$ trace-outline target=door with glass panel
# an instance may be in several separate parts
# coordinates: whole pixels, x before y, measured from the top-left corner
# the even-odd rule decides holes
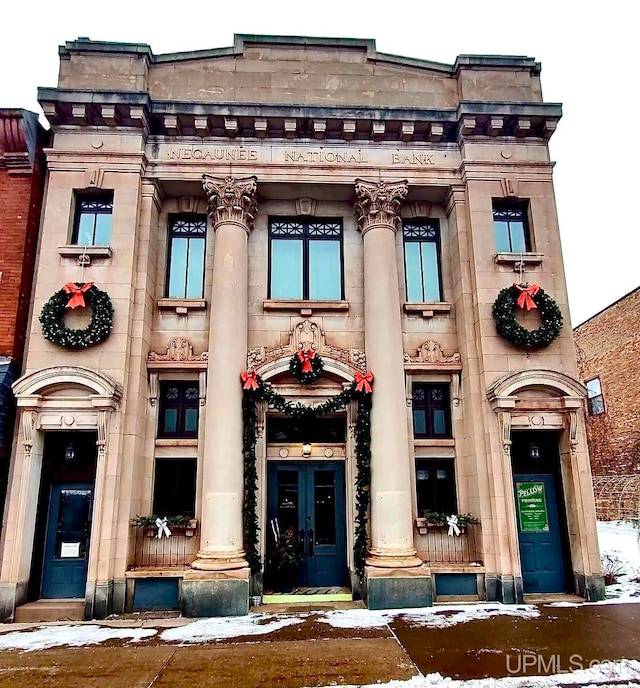
[[[315,587],[342,586],[347,581],[346,558],[345,506],[345,489],[344,464],[337,462],[270,462],[268,470],[268,523],[266,576],[271,585],[277,589],[281,583],[288,582],[296,586]]]

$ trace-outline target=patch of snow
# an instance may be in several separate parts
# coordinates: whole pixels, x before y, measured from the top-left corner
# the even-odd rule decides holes
[[[144,629],[116,628],[93,625],[64,625],[56,626],[40,627],[36,630],[19,631],[0,634],[0,649],[5,650],[17,649],[27,651],[40,650],[53,647],[66,646],[80,646],[98,644],[113,639],[125,639],[135,642],[153,636],[158,632],[154,629]]]
[[[185,643],[195,643],[219,640],[243,636],[264,635],[301,622],[306,615],[276,616],[268,614],[259,614],[253,613],[246,616],[236,617],[205,618],[188,624],[163,631],[160,636],[163,641],[179,641]]]
[[[539,610],[534,605],[509,605],[480,604],[476,605],[447,605],[432,607],[413,608],[389,610],[348,609],[328,612],[318,620],[334,627],[351,629],[384,627],[395,618],[401,616],[409,619],[413,625],[432,628],[446,628],[471,621],[488,619],[496,616],[505,615],[531,619],[540,616]]]
[[[608,603],[617,603],[640,602],[640,582],[635,579],[640,579],[640,548],[639,531],[632,523],[621,521],[597,522],[598,536],[601,556],[606,554],[617,559],[620,563],[623,572],[617,583],[606,587],[606,600],[597,604]]]

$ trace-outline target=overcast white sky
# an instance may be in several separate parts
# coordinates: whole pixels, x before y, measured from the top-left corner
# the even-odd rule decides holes
[[[5,3],[0,51],[0,107],[23,107],[38,111],[36,87],[57,85],[58,45],[82,35],[97,40],[150,43],[154,54],[231,46],[234,33],[245,33],[375,38],[379,51],[452,64],[458,54],[504,54],[533,56],[542,63],[542,85],[546,102],[563,102],[564,115],[550,144],[555,167],[555,184],[572,320],[574,327],[640,284],[637,265],[640,246],[638,214],[630,201],[638,197],[640,148],[634,104],[638,102],[637,42],[640,23],[637,5],[631,0],[610,0],[605,3],[538,0],[534,2],[493,0],[489,2],[412,0],[379,2],[245,0],[239,3],[220,0],[181,3],[111,0],[105,4],[70,0],[52,3],[39,0],[29,3]]]

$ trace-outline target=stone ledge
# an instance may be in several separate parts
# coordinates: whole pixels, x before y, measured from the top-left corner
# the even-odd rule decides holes
[[[189,311],[204,310],[206,309],[207,302],[203,299],[181,299],[166,298],[157,300],[157,306],[160,311],[173,311],[179,315],[188,315]]]
[[[404,302],[403,307],[404,311],[409,315],[420,315],[424,318],[430,318],[435,316],[433,315],[446,315],[451,312],[452,306],[450,303],[440,302]]]
[[[155,447],[198,447],[198,439],[185,439],[163,438],[159,438],[155,440]]]
[[[315,300],[264,300],[263,305],[264,311],[295,311],[299,312],[301,316],[309,316],[318,312],[327,312],[336,311],[343,312],[349,310],[349,302],[340,300],[329,300],[325,301]]]
[[[58,251],[59,255],[65,258],[77,258],[79,263],[81,258],[85,255],[90,259],[108,259],[112,257],[112,250],[110,246],[82,246],[75,244],[58,246]]]
[[[455,447],[455,440],[451,438],[441,439],[414,439],[414,447]]]
[[[525,266],[534,266],[539,265],[543,262],[544,254],[531,252],[521,253],[511,253],[497,253],[494,257],[494,262],[499,265],[508,265],[512,266],[514,271],[519,272],[521,262],[523,267]]]

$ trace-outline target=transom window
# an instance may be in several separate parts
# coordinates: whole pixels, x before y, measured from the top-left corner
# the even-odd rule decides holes
[[[284,442],[288,443],[299,442],[322,443],[344,443],[346,439],[346,420],[344,416],[338,417],[296,418],[267,416],[267,442]]]
[[[77,193],[76,200],[74,226],[72,243],[82,246],[109,246],[111,237],[113,204],[113,192],[100,192],[96,193]]]
[[[403,221],[403,228],[406,288],[407,302],[436,302],[442,300],[442,293],[440,259],[440,232],[439,221],[434,219]]]
[[[199,388],[197,382],[160,382],[160,407],[158,437],[163,438],[197,438],[198,434]]]
[[[451,438],[451,432],[449,390],[449,386],[445,384],[414,383],[412,391],[414,439],[426,439]]]
[[[192,215],[190,216],[170,216],[169,233],[168,268],[167,273],[166,296],[170,298],[203,298],[206,230],[206,215]]]
[[[587,392],[587,399],[589,415],[598,415],[604,413],[605,409],[603,396],[600,379],[596,377],[586,382]]]
[[[497,252],[510,253],[531,252],[531,244],[528,223],[528,206],[526,202],[518,201],[508,203],[495,201],[493,208],[493,222],[495,243]]]
[[[269,220],[269,240],[270,244],[269,263],[270,274],[269,281],[269,298],[276,299],[317,300],[341,300],[344,294],[343,281],[342,239],[343,231],[341,219],[310,220],[297,218],[279,218]]]
[[[437,512],[451,514],[457,514],[457,505],[454,466],[454,459],[438,459],[416,458],[416,481],[418,514],[423,517],[426,512]]]

